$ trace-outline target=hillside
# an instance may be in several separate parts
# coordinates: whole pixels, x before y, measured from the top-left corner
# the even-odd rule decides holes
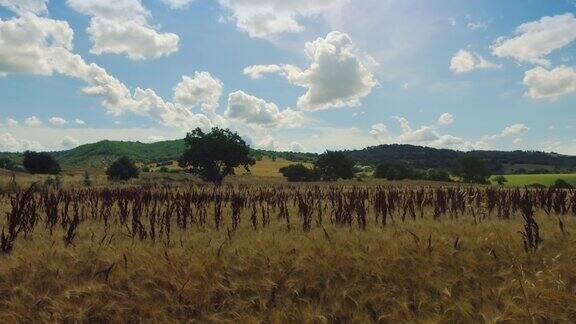
[[[412,167],[420,169],[427,169],[431,168],[438,169],[451,170],[456,167],[458,159],[467,153],[464,152],[446,149],[440,149],[408,145],[393,144],[371,147],[361,150],[349,151],[345,151],[345,154],[354,160],[362,164],[375,165],[383,161],[392,162],[403,162],[411,165]],[[549,153],[533,151],[515,151],[511,152],[499,151],[474,151],[469,153],[474,155],[485,161],[488,165],[491,171],[495,173],[511,173],[518,169],[533,170],[539,170],[576,171],[576,156],[569,156],[553,153]]]
[[[133,161],[147,164],[154,163],[160,163],[178,160],[185,150],[185,145],[184,140],[175,140],[152,143],[113,141],[104,140],[96,143],[82,145],[66,151],[50,152],[61,165],[68,166],[94,167],[96,168],[105,167],[109,165],[120,157],[125,156],[129,157]],[[313,153],[278,152],[263,150],[252,150],[252,154],[255,158],[260,159],[266,157],[283,159],[289,161],[306,162],[314,160],[317,155]],[[22,154],[18,153],[0,153],[0,157],[8,158],[19,164],[22,164]]]
[[[80,146],[71,150],[51,153],[64,166],[105,167],[121,156],[126,156],[137,162],[146,163],[159,163],[177,160],[186,148],[183,139],[153,143],[105,141]],[[376,165],[382,162],[403,162],[419,169],[438,169],[451,170],[455,168],[459,158],[467,153],[454,150],[395,144],[371,147],[361,150],[349,150],[343,152],[349,157],[362,165]],[[568,156],[552,153],[529,151],[515,151],[511,152],[495,151],[476,151],[469,153],[477,156],[487,162],[493,173],[513,173],[520,169],[531,171],[543,170],[549,172],[567,172],[576,171],[576,156]],[[310,162],[316,158],[318,154],[312,153],[277,152],[262,150],[253,150],[252,155],[259,159],[263,157],[279,158],[295,162]],[[21,154],[5,153],[0,155],[14,160],[21,164]]]
[[[163,162],[177,160],[182,154],[185,148],[184,140],[174,140],[147,144],[139,142],[102,141],[97,143],[84,145],[78,147],[67,151],[57,152],[52,153],[55,157],[62,165],[99,167],[108,165],[120,157],[125,156],[137,162],[148,163]]]

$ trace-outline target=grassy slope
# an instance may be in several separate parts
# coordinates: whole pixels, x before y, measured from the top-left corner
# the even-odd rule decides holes
[[[174,141],[167,141],[148,144],[137,142],[128,142],[106,141],[81,146],[71,150],[62,152],[54,153],[55,156],[60,163],[64,165],[71,165],[104,166],[109,164],[121,156],[128,156],[133,160],[138,162],[147,163],[169,161],[179,159],[185,148],[184,140],[176,140]]]
[[[540,174],[538,175],[507,175],[506,177],[508,181],[507,186],[523,186],[537,183],[542,184],[546,186],[552,186],[557,179],[562,179],[575,186],[576,186],[576,174]]]

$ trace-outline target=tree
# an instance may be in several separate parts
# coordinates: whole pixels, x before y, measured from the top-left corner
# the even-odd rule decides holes
[[[498,175],[500,176],[495,177],[493,181],[495,181],[499,186],[503,186],[504,184],[508,182],[507,178],[502,175]]]
[[[198,174],[202,180],[220,185],[226,176],[233,175],[236,167],[243,166],[249,173],[249,167],[254,165],[255,161],[250,155],[250,148],[242,138],[238,134],[227,129],[214,128],[208,133],[204,133],[199,127],[186,135],[185,142],[188,147],[179,161],[180,167],[188,169],[194,174]]]
[[[53,175],[61,173],[61,169],[58,163],[50,154],[46,153],[41,153],[26,151],[24,153],[23,166],[29,173],[34,174],[51,174]]]
[[[139,174],[138,168],[136,166],[128,157],[121,157],[116,161],[107,169],[106,174],[110,180],[117,181],[125,181],[129,180],[133,178],[138,178]]]
[[[14,161],[8,158],[0,158],[0,169],[3,169],[13,171],[17,170],[18,167]]]
[[[483,184],[487,183],[490,173],[487,167],[485,162],[474,156],[470,155],[466,155],[458,160],[458,167],[455,171],[454,174],[462,178],[463,181],[467,183],[478,183]]]
[[[557,179],[554,184],[553,187],[553,188],[560,189],[574,189],[574,186],[562,179]]]
[[[386,179],[392,181],[396,181],[403,180],[411,178],[411,172],[410,168],[403,164],[397,163],[382,163],[377,166],[374,176],[375,178]]]
[[[354,162],[346,157],[342,152],[327,151],[326,153],[320,155],[317,160],[315,166],[319,173],[322,179],[326,181],[335,181],[339,179],[352,179],[354,176]]]
[[[295,164],[284,167],[279,170],[282,175],[287,178],[289,182],[311,182],[320,180],[320,176],[318,172],[314,169],[310,169],[302,164]]]
[[[447,182],[451,182],[452,180],[448,172],[441,170],[434,169],[430,169],[426,172],[425,179],[430,181]]]

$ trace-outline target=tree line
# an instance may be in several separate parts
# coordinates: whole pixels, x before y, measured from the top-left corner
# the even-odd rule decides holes
[[[238,134],[227,129],[213,128],[209,133],[198,128],[187,134],[184,140],[186,148],[178,162],[179,166],[186,171],[196,175],[206,182],[221,184],[226,177],[234,174],[236,169],[242,167],[248,171],[256,162],[250,147]],[[407,163],[383,159],[372,169],[374,178],[385,179],[393,181],[404,180],[418,180],[450,182],[458,178],[461,182],[487,184],[492,174],[487,162],[478,157],[477,153],[473,152],[457,157],[450,172],[443,168],[431,168],[423,170]],[[279,172],[291,182],[336,181],[340,179],[353,179],[358,173],[358,164],[345,152],[328,151],[319,155],[310,167],[300,163],[281,168]],[[26,151],[23,157],[23,167],[32,174],[59,174],[61,170],[60,166],[53,156],[48,153],[41,153]],[[106,173],[110,180],[119,181],[125,181],[139,176],[139,170],[135,163],[126,157],[121,157],[107,168]],[[0,159],[0,168],[14,170],[18,167],[10,159]],[[494,180],[501,185],[506,181],[506,177],[498,177]]]

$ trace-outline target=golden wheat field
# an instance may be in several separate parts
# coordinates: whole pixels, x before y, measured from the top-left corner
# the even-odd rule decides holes
[[[2,235],[0,265],[0,323],[58,322],[75,323],[160,323],[183,322],[220,323],[538,323],[570,323],[576,321],[576,197],[574,191],[499,189],[487,187],[441,187],[357,184],[321,185],[240,184],[217,187],[203,185],[175,186],[146,186],[52,189],[37,186],[0,194]]]

